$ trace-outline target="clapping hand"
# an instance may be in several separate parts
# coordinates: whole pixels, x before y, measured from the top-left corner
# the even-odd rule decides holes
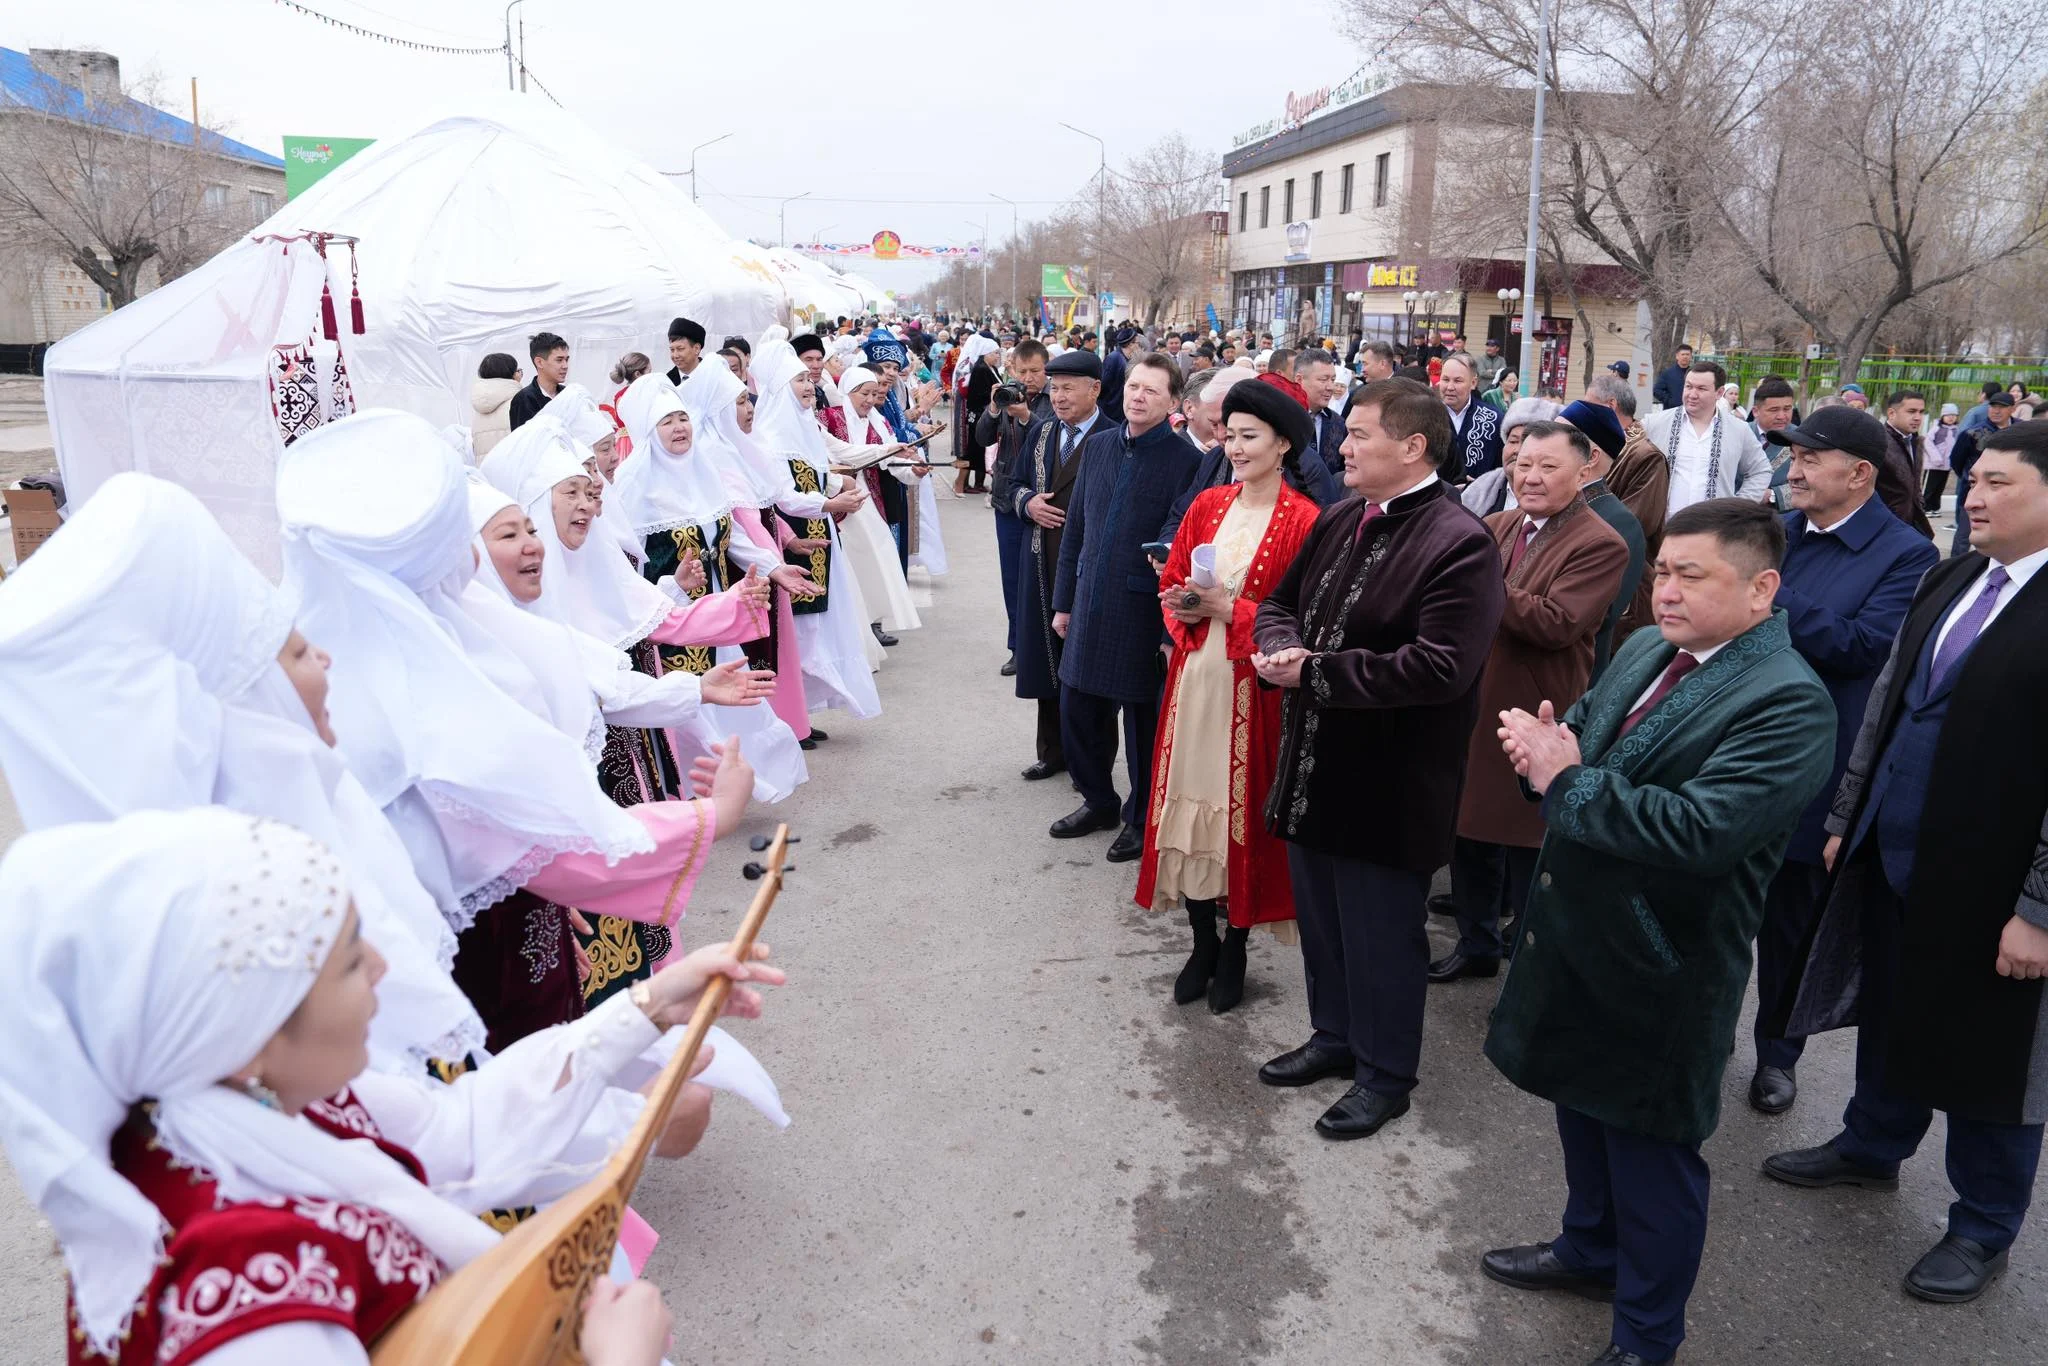
[[[771,571],[769,577],[773,583],[781,587],[793,597],[806,600],[815,597],[822,591],[817,583],[810,578],[807,572],[796,566],[784,564]]]
[[[693,551],[684,551],[680,556],[673,576],[679,590],[686,596],[695,595],[707,585],[706,569],[700,557]]]
[[[1276,687],[1297,688],[1301,685],[1303,668],[1311,653],[1302,646],[1284,648],[1269,655],[1261,652],[1254,652],[1251,658],[1254,669],[1264,681]]]
[[[773,694],[777,675],[772,671],[751,669],[746,660],[742,659],[715,666],[701,677],[700,696],[703,702],[719,705],[753,705]]]
[[[2024,980],[2048,977],[2048,932],[2015,914],[2008,921],[2001,935],[1995,969],[2001,976]]]
[[[1541,796],[1564,769],[1582,763],[1576,734],[1557,721],[1552,703],[1546,700],[1540,704],[1535,716],[1519,708],[1499,712],[1501,724],[1497,732],[1510,763],[1535,792]]]

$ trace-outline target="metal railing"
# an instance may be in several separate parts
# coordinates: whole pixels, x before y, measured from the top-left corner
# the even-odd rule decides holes
[[[1981,386],[1987,381],[2007,385],[2021,379],[2033,390],[2048,390],[2048,356],[1959,357],[1915,356],[1876,356],[1863,359],[1855,382],[1878,404],[1892,391],[1909,387],[1924,394],[1931,410],[1946,402],[1956,402],[1966,409],[1982,400]],[[1736,351],[1715,358],[1727,371],[1731,380],[1739,384],[1746,402],[1755,385],[1767,375],[1777,375],[1793,382],[1803,400],[1838,389],[1839,361],[1832,356],[1809,361],[1803,354]]]

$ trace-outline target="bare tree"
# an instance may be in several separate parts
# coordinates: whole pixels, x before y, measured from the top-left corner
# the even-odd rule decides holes
[[[1799,75],[1799,63],[1789,55],[1805,11],[1751,0],[1556,0],[1551,61],[1541,72],[1536,66],[1538,0],[1441,0],[1419,9],[1348,0],[1351,28],[1374,48],[1400,36],[1394,65],[1417,82],[1419,113],[1527,136],[1531,90],[1539,80],[1548,90],[1546,215],[1561,215],[1573,233],[1630,274],[1650,307],[1653,349],[1667,356],[1685,332],[1692,313],[1693,259],[1714,224],[1712,200],[1734,138],[1781,82]],[[1460,168],[1442,165],[1440,183]]]
[[[1847,24],[1828,24],[1830,61],[1802,64],[1803,79],[1778,91],[1761,109],[1744,139],[1744,176],[1716,204],[1723,226],[1766,287],[1838,356],[1840,380],[1851,381],[1887,320],[1910,302],[2048,245],[2048,196],[2030,100],[2037,92],[2038,59],[2011,38],[2031,16],[2006,0],[1880,0],[1857,5]]]
[[[1192,296],[1204,282],[1203,255],[1208,229],[1205,212],[1216,205],[1221,162],[1214,154],[1195,148],[1177,131],[1150,145],[1108,177],[1100,241],[1092,246],[1099,252],[1107,279],[1097,288],[1116,283],[1142,304],[1143,318],[1158,321],[1174,299]],[[1085,220],[1092,231],[1096,226],[1092,213]]]
[[[36,258],[67,260],[107,293],[115,308],[135,298],[146,267],[155,262],[160,280],[168,280],[209,258],[242,227],[223,204],[208,204],[208,163],[220,155],[221,135],[199,128],[180,140],[165,140],[166,117],[153,105],[154,85],[146,80],[121,91],[82,91],[66,117],[22,109],[10,111],[5,139],[0,139],[0,244]]]

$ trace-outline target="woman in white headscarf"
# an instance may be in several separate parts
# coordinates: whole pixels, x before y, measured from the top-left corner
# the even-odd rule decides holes
[[[855,366],[841,376],[841,392],[844,397],[822,429],[823,443],[833,464],[849,468],[870,498],[847,522],[865,518],[867,524],[847,536],[863,553],[857,562],[865,600],[879,640],[890,631],[916,628],[922,624],[908,590],[906,539],[916,522],[902,485],[907,466],[912,479],[918,456],[897,443],[879,409],[880,381],[867,369]]]
[[[751,433],[759,448],[785,463],[792,489],[817,505],[808,515],[784,511],[789,528],[815,548],[806,553],[812,579],[825,589],[815,610],[799,610],[795,627],[802,644],[807,699],[812,710],[838,706],[856,717],[880,714],[868,651],[875,646],[856,553],[844,539],[848,529],[871,525],[861,520],[867,496],[854,478],[832,473],[823,431],[810,411],[816,389],[808,368],[787,341],[771,334],[756,349],[753,371],[762,390]]]
[[[386,961],[362,928],[352,880],[331,851],[296,829],[215,806],[35,831],[16,841],[0,868],[0,1031],[24,1045],[0,1052],[0,1144],[26,1195],[49,1222],[64,1252],[77,1345],[117,1366],[362,1366],[376,1336],[447,1274],[490,1249],[499,1235],[475,1216],[516,1190],[549,1199],[573,1187],[606,1154],[543,1144],[514,1149],[494,1142],[471,1104],[480,1077],[451,1087],[366,1070]],[[778,984],[782,975],[760,963],[739,964],[721,947],[698,952],[577,1027],[540,1033],[491,1061],[503,1112],[528,1116],[535,1134],[582,1132],[594,1110],[624,1100],[606,1081],[687,1015],[713,975]],[[737,986],[735,1015],[758,1015],[760,996]]]
[[[746,411],[746,427],[752,426],[752,394],[730,368],[699,366],[678,389],[694,429],[692,459],[706,460],[715,467],[735,500],[733,511],[736,527],[759,548],[810,573],[809,557],[793,558],[787,552],[792,543],[810,548],[786,528],[777,509],[784,500],[813,510],[817,500],[800,500],[784,467],[760,450],[740,422],[742,406]],[[794,628],[792,595],[777,591],[769,633],[746,648],[759,667],[775,669],[779,680],[772,706],[801,742],[811,738],[804,693],[800,643]],[[822,606],[826,585],[819,583],[819,592],[803,600],[805,609]]]
[[[713,793],[713,801],[644,803],[623,811],[597,786],[586,748],[505,690],[464,652],[460,598],[475,571],[467,480],[451,448],[417,417],[371,410],[323,427],[290,447],[277,475],[288,595],[296,600],[299,626],[336,658],[330,700],[338,746],[356,776],[397,827],[420,875],[464,936],[455,974],[491,1026],[491,1046],[580,1012],[572,966],[566,992],[553,954],[523,954],[536,902],[671,924],[702,869],[720,825],[718,805],[743,800],[744,792]],[[521,687],[519,671],[496,659],[509,685]]]

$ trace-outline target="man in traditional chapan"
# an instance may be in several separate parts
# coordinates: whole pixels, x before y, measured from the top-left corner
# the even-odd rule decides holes
[[[1461,484],[1500,467],[1504,442],[1503,411],[1477,395],[1477,370],[1471,357],[1460,352],[1443,359],[1437,387],[1453,430],[1452,444],[1459,464],[1449,477]]]
[[[1277,775],[1263,813],[1270,832],[1287,841],[1313,1031],[1308,1041],[1263,1065],[1258,1076],[1268,1085],[1296,1088],[1341,1075],[1353,1085],[1315,1124],[1332,1139],[1364,1138],[1407,1111],[1419,1069],[1429,956],[1425,901],[1434,872],[1449,860],[1469,740],[1478,711],[1479,679],[1506,602],[1498,545],[1458,500],[1440,472],[1460,469],[1444,404],[1426,385],[1390,378],[1354,390],[1346,405],[1345,484],[1354,496],[1326,511],[1256,617],[1254,666],[1264,684],[1286,689]]]
[[[672,367],[667,373],[670,383],[679,386],[693,373],[700,362],[707,337],[706,329],[700,324],[685,317],[676,317],[668,327],[668,341]]]

